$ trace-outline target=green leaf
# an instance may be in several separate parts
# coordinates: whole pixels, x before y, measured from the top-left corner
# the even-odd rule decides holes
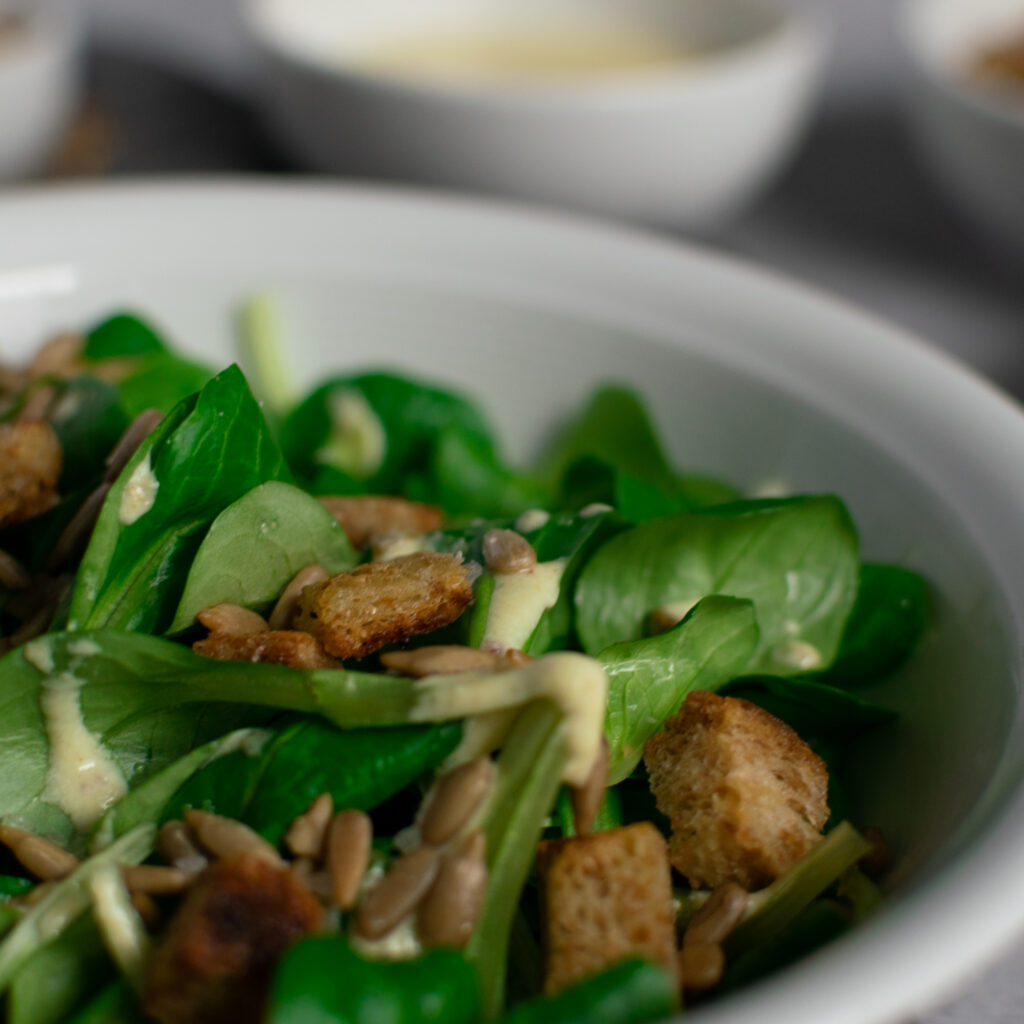
[[[151,1019],[142,1014],[135,997],[125,980],[119,978],[105,988],[70,1020],[67,1024],[151,1024]]]
[[[127,375],[117,381],[123,407],[131,419],[146,410],[153,408],[167,412],[181,401],[198,392],[209,382],[212,376],[211,370],[202,365],[196,364],[170,353],[150,355],[139,360]]]
[[[796,669],[789,656],[796,643],[809,644],[823,665],[833,658],[856,592],[858,567],[856,534],[843,504],[832,496],[771,501],[752,501],[650,521],[618,536],[599,549],[582,572],[576,588],[576,624],[584,649],[592,654],[618,642],[641,639],[648,613],[666,605],[688,606],[709,595],[720,594],[754,601],[761,641],[748,669],[774,674],[792,674]]]
[[[608,386],[596,391],[575,421],[570,424],[551,447],[539,468],[539,478],[552,491],[563,491],[565,475],[572,465],[587,457],[602,461],[613,469],[622,469],[671,493],[674,486],[675,476],[664,455],[643,403],[632,391],[619,387]],[[563,496],[573,501],[571,495]]]
[[[613,785],[627,778],[642,758],[645,742],[663,727],[665,720],[677,711],[692,690],[716,690],[735,676],[749,661],[758,644],[758,627],[750,601],[714,596],[700,601],[681,623],[665,633],[650,638],[614,645],[599,654],[609,679],[609,693],[605,732],[610,748],[609,783]]]
[[[214,763],[250,749],[259,750],[273,736],[267,729],[241,729],[199,746],[147,778],[114,804],[98,823],[93,834],[91,844],[94,852],[103,849],[115,839],[141,824],[158,824],[164,816],[164,810],[170,800],[191,777]]]
[[[266,1024],[470,1024],[478,1019],[479,1008],[474,975],[466,960],[456,951],[436,949],[410,961],[379,962],[363,959],[351,949],[344,937],[324,935],[304,939],[284,956],[276,971],[266,1016]]]
[[[915,650],[928,624],[928,584],[919,575],[896,566],[866,563],[861,568],[859,587],[855,604],[845,628],[837,657],[833,663],[819,678],[836,686],[855,686],[878,680],[899,668]]]
[[[500,1024],[647,1024],[667,1019],[678,1010],[678,991],[675,983],[663,968],[644,961],[629,960],[564,989],[556,995],[534,999],[519,1005],[501,1017]]]
[[[803,738],[824,740],[830,743],[847,743],[866,731],[895,720],[896,714],[888,709],[813,679],[765,676],[735,678],[723,691],[726,695],[749,700],[785,722]]]
[[[209,383],[199,395],[176,408],[143,444],[109,492],[76,580],[68,623],[71,629],[115,628],[159,632],[170,624],[196,553],[210,525],[221,511],[263,481],[288,479],[288,471],[238,367],[229,367]],[[125,495],[128,489],[150,491],[152,505],[138,504],[131,516],[123,516]]]
[[[421,475],[407,479],[404,488],[407,497],[439,505],[451,516],[479,516],[491,518],[515,516],[529,508],[542,507],[550,502],[548,495],[538,483],[527,476],[513,471],[501,462],[490,440],[458,427],[452,427],[438,432],[427,468]]]
[[[458,723],[435,726],[413,726],[378,729],[341,730],[321,720],[304,719],[279,729],[275,738],[258,749],[240,749],[209,764],[186,781],[164,808],[162,819],[180,818],[188,806],[243,820],[276,846],[290,823],[321,793],[330,793],[337,808],[372,809],[438,765],[456,748],[463,731]]]
[[[276,600],[293,577],[305,566],[317,562],[333,575],[356,565],[359,560],[337,520],[314,498],[290,484],[271,481],[256,487],[227,508],[214,520],[193,561],[178,608],[168,632],[174,634],[190,627],[202,609],[224,602],[262,610]]]
[[[166,345],[152,327],[137,315],[126,313],[118,313],[104,320],[91,329],[87,335],[83,355],[86,361],[93,362],[166,352]]]
[[[8,1002],[8,1024],[64,1024],[74,1010],[96,993],[114,974],[114,969],[90,914],[82,914],[60,935],[33,954],[13,977]]]
[[[366,492],[402,494],[408,474],[423,470],[442,432],[457,429],[478,442],[493,447],[493,436],[478,408],[458,394],[422,382],[382,372],[373,372],[332,379],[319,387],[287,417],[282,429],[282,445],[290,464],[301,479],[316,484],[317,493],[328,493],[333,480],[344,485],[346,477],[360,481]],[[332,476],[318,480],[322,466],[342,472],[342,480]],[[383,432],[383,449],[376,452],[374,436],[379,431]],[[354,492],[352,483],[342,493]]]
[[[84,376],[65,381],[54,403],[50,421],[61,443],[63,454],[63,467],[60,482],[60,489],[62,494],[88,484],[95,484],[104,471],[106,458],[117,443],[128,424],[129,420],[122,407],[117,389],[105,382],[92,377]]]

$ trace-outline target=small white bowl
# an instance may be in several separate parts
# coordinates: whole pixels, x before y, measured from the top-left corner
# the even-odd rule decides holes
[[[768,0],[521,0],[374,0],[247,0],[248,25],[265,62],[264,102],[274,131],[300,160],[315,168],[361,176],[395,178],[525,198],[676,227],[704,229],[726,220],[770,183],[797,142],[813,108],[824,46],[818,23]],[[563,77],[555,75],[440,74],[382,65],[373,56],[405,41],[502,34],[528,34],[538,40],[616,34],[694,53],[693,59]]]
[[[908,97],[909,124],[931,172],[954,200],[995,238],[1017,254],[1024,254],[1024,82],[1018,90],[996,88],[972,71],[972,64],[982,51],[1020,37],[1024,30],[1024,4],[1019,0],[908,0],[902,11],[901,30],[910,69]]]
[[[17,179],[31,176],[46,170],[75,112],[80,82],[79,65],[80,21],[70,4],[43,0],[31,0],[13,8],[18,14],[20,24],[0,38],[0,179]]]

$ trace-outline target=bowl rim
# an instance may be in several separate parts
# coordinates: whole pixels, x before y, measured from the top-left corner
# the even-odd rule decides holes
[[[1024,131],[1024,82],[1019,86],[1020,100],[1007,96],[999,89],[987,89],[974,83],[967,75],[958,76],[953,69],[929,58],[921,41],[918,29],[919,20],[927,16],[925,12],[942,0],[902,0],[896,19],[899,40],[917,75],[950,100],[968,112],[1015,131]]]
[[[265,57],[286,61],[325,80],[376,91],[398,99],[428,98],[480,107],[493,102],[547,105],[560,102],[574,107],[615,102],[632,105],[662,101],[672,95],[717,87],[733,82],[738,75],[783,65],[810,63],[813,67],[823,59],[828,39],[827,20],[807,5],[786,4],[783,0],[743,0],[777,18],[777,25],[749,40],[717,50],[712,58],[628,73],[606,73],[563,79],[513,80],[471,76],[458,79],[391,72],[346,61],[342,55],[332,60],[306,47],[292,44],[271,28],[266,10],[278,0],[242,0],[239,7],[245,32]]]
[[[386,186],[224,178],[213,181],[171,179],[95,185],[41,186],[13,190],[0,199],[0,217],[7,226],[31,225],[54,234],[57,253],[80,237],[90,260],[102,266],[104,252],[124,258],[124,239],[161,221],[178,224],[188,214],[188,230],[214,238],[249,233],[277,261],[297,269],[310,257],[280,245],[281,233],[266,231],[268,220],[285,232],[325,232],[358,218],[391,216],[397,229],[381,244],[390,246],[429,227],[447,229],[442,245],[452,236],[506,244],[545,253],[545,259],[597,261],[634,306],[650,294],[665,293],[681,273],[746,296],[744,315],[786,324],[786,340],[775,343],[789,369],[813,382],[823,372],[825,383],[851,377],[863,395],[892,404],[902,395],[917,416],[920,410],[949,437],[948,400],[956,399],[965,436],[948,459],[964,461],[979,453],[990,458],[996,441],[1000,467],[1024,463],[1024,411],[989,381],[922,340],[812,288],[738,259],[669,237],[516,204]],[[1006,749],[992,780],[1013,784],[955,858],[899,898],[895,906],[792,967],[697,1012],[701,1024],[789,1024],[792,1020],[850,1024],[883,1024],[934,1005],[998,954],[1024,928],[1024,887],[1019,886],[1019,851],[1024,845],[1024,753]],[[987,467],[996,495],[1024,511],[1024,479]],[[24,270],[22,233],[15,229],[0,237],[0,273]],[[594,304],[595,281],[577,281],[568,265],[565,278]],[[1007,583],[1003,594],[1018,613],[1024,609],[1024,583],[1014,596]],[[952,926],[973,937],[968,947],[949,940]],[[1018,734],[1024,725],[1018,686],[1014,723]],[[524,279],[541,273],[531,264],[520,268]],[[753,365],[764,377],[773,358]],[[917,383],[909,395],[899,381]]]

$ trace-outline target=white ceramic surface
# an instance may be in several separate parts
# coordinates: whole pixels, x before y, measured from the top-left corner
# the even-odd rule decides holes
[[[930,169],[959,205],[1024,262],[1024,83],[1013,93],[995,88],[972,75],[971,65],[981,51],[1024,35],[1024,5],[1018,0],[906,0],[902,11],[901,30],[911,72],[908,94],[909,123]]]
[[[484,401],[515,456],[525,457],[598,380],[625,380],[646,393],[681,465],[718,473],[746,485],[779,478],[796,490],[839,491],[851,505],[868,558],[900,561],[927,574],[936,587],[935,627],[910,667],[878,696],[903,712],[900,726],[860,750],[858,787],[867,820],[883,825],[897,854],[896,890],[880,914],[849,936],[756,987],[687,1016],[704,1024],[889,1024],[945,997],[1024,926],[1019,854],[1024,845],[1024,727],[1020,703],[1024,586],[1024,415],[990,386],[922,344],[845,307],[751,269],[692,249],[567,218],[397,192],[239,184],[39,192],[0,202],[0,355],[17,357],[54,329],[79,326],[117,308],[135,307],[151,315],[184,349],[207,359],[230,359],[237,304],[255,290],[273,286],[280,296],[294,364],[303,384],[340,367],[393,365],[462,385]]]
[[[25,27],[7,43],[0,43],[0,179],[25,178],[46,169],[75,111],[79,88],[78,54],[80,30],[79,18],[70,4],[57,0],[33,0],[20,6],[25,12]]]
[[[272,127],[302,162],[322,170],[411,180],[520,197],[678,227],[703,228],[724,221],[756,196],[776,174],[799,138],[813,107],[823,43],[818,23],[770,0],[640,0],[626,5],[610,0],[385,0],[245,0],[251,33],[264,58],[263,98]],[[691,63],[632,75],[605,75],[563,83],[446,82],[368,70],[359,57],[390,40],[421,32],[526,25],[542,32],[563,24],[643,30],[707,54]]]

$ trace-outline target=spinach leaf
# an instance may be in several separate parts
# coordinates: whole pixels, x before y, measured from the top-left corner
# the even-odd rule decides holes
[[[491,431],[477,408],[460,395],[417,381],[381,372],[332,379],[319,387],[285,419],[281,436],[283,449],[296,474],[318,493],[403,493],[407,474],[423,470],[442,432],[456,429],[483,445],[494,446]],[[322,474],[324,466],[334,472]]]
[[[675,984],[664,969],[646,961],[629,960],[575,984],[552,996],[541,997],[519,1004],[499,1019],[501,1024],[615,1024],[646,1024],[667,1019],[678,1010],[678,992]]]
[[[86,338],[83,357],[86,361],[92,362],[166,352],[166,346],[152,326],[136,315],[128,313],[117,313],[102,321],[91,329]]]
[[[301,568],[316,561],[333,574],[355,566],[359,559],[338,522],[318,501],[296,487],[274,480],[254,488],[217,515],[201,544],[190,569],[180,603],[168,631],[173,634],[188,628],[204,608],[223,602],[263,609],[272,603]]]
[[[575,421],[568,426],[548,451],[538,470],[542,483],[554,493],[561,493],[564,501],[573,502],[580,496],[568,493],[566,475],[573,466],[588,457],[604,463],[612,469],[622,469],[670,494],[674,491],[675,476],[662,450],[643,403],[631,390],[608,385],[596,391]],[[589,500],[608,500],[592,496]]]
[[[463,734],[459,723],[345,731],[318,719],[304,719],[279,729],[276,737],[258,750],[241,749],[215,761],[192,776],[171,799],[163,811],[163,820],[181,817],[186,807],[195,807],[243,820],[275,845],[280,842],[289,824],[321,793],[330,792],[337,808],[372,809],[442,762],[455,748]]]
[[[17,819],[22,826],[68,845],[77,834],[65,810],[44,798],[51,755],[49,731],[40,704],[42,694],[55,683],[77,685],[83,726],[108,750],[131,790],[201,745],[234,729],[265,724],[277,709],[320,714],[344,729],[459,720],[466,714],[455,700],[445,708],[426,696],[422,680],[338,670],[303,671],[269,664],[219,662],[201,657],[185,647],[151,636],[113,631],[91,634],[71,633],[47,634],[0,659],[0,746],[5,752],[5,771],[0,774],[0,819]],[[506,707],[500,690],[491,687],[492,709]],[[158,803],[160,787],[154,782],[156,792],[145,797]],[[150,812],[134,808],[148,821]],[[490,677],[464,677],[474,682]]]
[[[240,371],[233,365],[213,379],[200,394],[180,404],[145,441],[109,492],[82,564],[73,593],[68,624],[71,629],[113,628],[162,632],[171,622],[194,557],[211,522],[225,508],[261,482],[288,479],[288,470]]]
[[[742,698],[756,704],[785,722],[804,739],[823,740],[830,743],[843,743],[851,741],[864,732],[895,720],[896,714],[888,709],[813,679],[765,676],[735,678],[722,690],[725,695]]]
[[[102,990],[70,1020],[67,1024],[151,1024],[151,1019],[143,1014],[134,995],[124,978],[114,981]]]
[[[204,744],[190,751],[138,784],[112,806],[97,824],[91,839],[91,846],[94,852],[102,850],[117,838],[141,824],[157,824],[163,819],[165,807],[188,779],[222,759],[226,759],[248,750],[259,751],[274,735],[267,729],[241,729]]]
[[[753,600],[760,633],[759,646],[747,668],[762,672],[792,674],[797,667],[790,654],[799,642],[811,646],[820,664],[828,664],[834,655],[856,592],[858,568],[856,533],[844,505],[831,495],[770,501],[751,501],[652,520],[614,538],[598,550],[580,575],[575,594],[577,629],[585,651],[594,654],[615,643],[641,639],[649,612],[669,604],[689,605],[713,593]]]
[[[60,935],[34,953],[12,978],[8,1003],[7,1024],[64,1024],[71,1013],[113,977],[115,972],[91,915],[83,913]]]
[[[610,747],[609,784],[613,785],[627,778],[641,760],[646,741],[663,727],[665,720],[677,711],[691,690],[717,690],[744,669],[757,646],[758,630],[751,601],[714,596],[701,600],[680,624],[662,635],[607,647],[599,656],[610,681],[605,733]]]
[[[87,336],[83,356],[87,362],[100,363],[111,360],[117,360],[117,388],[125,411],[131,419],[148,408],[156,408],[166,412],[182,400],[203,388],[213,375],[210,369],[171,352],[152,327],[137,316],[121,313],[98,324]]]
[[[928,586],[924,579],[911,571],[892,565],[865,563],[861,568],[859,589],[834,662],[819,678],[835,686],[854,686],[871,682],[891,673],[903,664],[915,649],[926,629],[928,620]]]
[[[452,516],[479,516],[492,518],[514,516],[531,507],[542,507],[549,504],[549,497],[540,484],[528,476],[514,472],[502,463],[491,441],[461,428],[446,428],[437,434],[425,473],[408,475],[404,488],[407,497],[441,506]]]
[[[52,407],[51,423],[61,443],[63,454],[63,466],[59,489],[64,493],[97,481],[104,471],[105,460],[130,422],[120,403],[118,392],[112,385],[93,377],[85,376],[65,381]]]
[[[299,943],[286,954],[277,968],[265,1020],[269,1024],[448,1024],[469,1024],[478,1019],[479,1005],[474,974],[466,960],[456,951],[435,949],[411,961],[383,962],[362,959],[341,936],[314,936]]]

